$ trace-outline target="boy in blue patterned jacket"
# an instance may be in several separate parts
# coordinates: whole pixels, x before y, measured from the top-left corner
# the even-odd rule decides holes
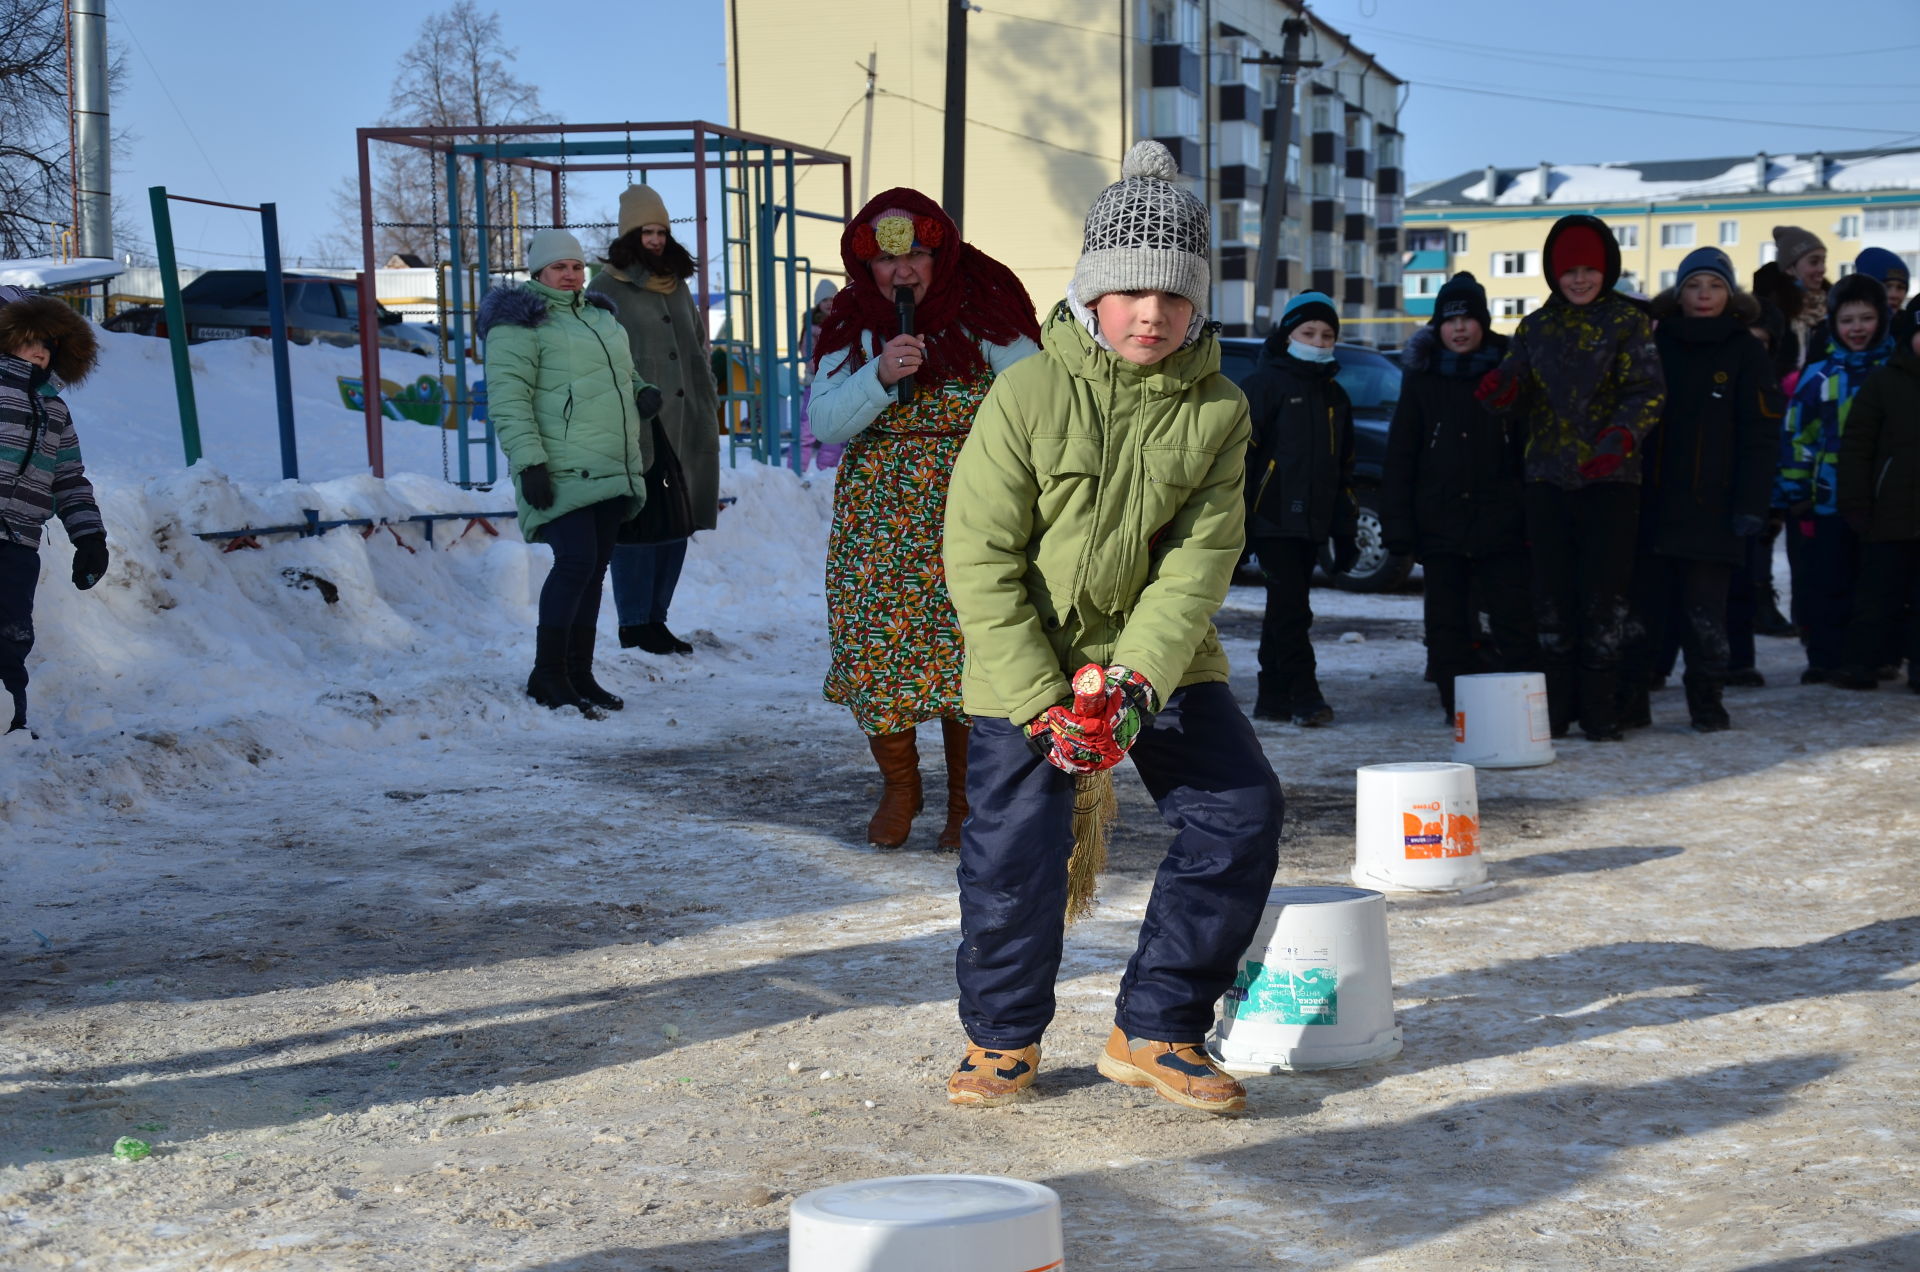
[[[1833,348],[1827,357],[1806,367],[1788,405],[1783,432],[1783,457],[1773,505],[1788,509],[1788,553],[1792,584],[1792,617],[1801,628],[1807,659],[1802,684],[1833,681],[1842,668],[1860,556],[1859,537],[1840,514],[1837,502],[1837,472],[1842,439],[1855,395],[1872,372],[1885,364],[1892,350],[1886,294],[1878,280],[1857,272],[1840,279],[1829,295],[1828,309],[1833,331]]]

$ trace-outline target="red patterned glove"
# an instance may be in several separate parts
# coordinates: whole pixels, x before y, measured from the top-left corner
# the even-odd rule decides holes
[[[1481,379],[1475,391],[1475,396],[1478,401],[1492,409],[1501,410],[1511,406],[1518,396],[1519,382],[1517,377],[1503,381],[1498,369],[1487,371]]]
[[[1131,748],[1152,712],[1153,687],[1138,673],[1119,665],[1103,669],[1097,664],[1088,664],[1075,673],[1072,682],[1075,695],[1072,706],[1055,706],[1041,716],[1054,737],[1047,760],[1068,773],[1098,772],[1116,766]]]
[[[1616,472],[1633,449],[1634,441],[1632,434],[1627,429],[1617,426],[1612,426],[1602,431],[1597,438],[1593,457],[1579,465],[1579,472],[1582,477],[1591,480],[1608,478]]]

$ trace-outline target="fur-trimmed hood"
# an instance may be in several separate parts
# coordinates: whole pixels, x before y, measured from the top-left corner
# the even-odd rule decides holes
[[[475,336],[484,340],[491,327],[502,324],[534,328],[546,320],[550,302],[542,292],[526,284],[492,288],[482,301],[475,325]],[[610,299],[594,291],[582,292],[584,301],[617,316],[616,307]]]
[[[1749,292],[1733,287],[1725,313],[1737,319],[1744,328],[1761,324],[1761,307],[1759,299]],[[1661,291],[1649,304],[1649,314],[1657,323],[1681,315],[1678,286]]]
[[[1428,324],[1417,329],[1398,355],[1402,370],[1409,373],[1423,373],[1434,369],[1436,361],[1445,348],[1437,332]],[[1510,342],[1509,337],[1489,330],[1480,349],[1492,351],[1496,356],[1503,356]]]
[[[74,385],[84,380],[94,367],[98,357],[98,341],[90,322],[64,302],[45,296],[29,296],[0,306],[0,353],[11,353],[22,344],[35,340],[45,342],[52,351],[51,372],[65,385]]]

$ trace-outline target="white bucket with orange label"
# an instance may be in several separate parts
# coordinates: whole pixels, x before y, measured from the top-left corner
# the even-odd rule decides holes
[[[1473,765],[1442,762],[1408,762],[1365,766],[1356,770],[1356,855],[1351,877],[1357,885],[1396,891],[1457,891],[1485,884],[1488,869],[1480,852],[1476,778]]]
[[[1371,889],[1321,886],[1272,888],[1262,922],[1220,1007],[1220,1014],[1207,1050],[1221,1066],[1237,1076],[1350,1067],[1399,1054],[1403,1040],[1394,1016],[1384,895]]]
[[[1545,675],[1536,672],[1474,674],[1455,678],[1455,714],[1454,761],[1484,768],[1509,768],[1539,766],[1555,761],[1555,751],[1551,736]]]
[[[1045,1185],[1004,1177],[961,1175],[913,1175],[849,1182],[815,1190],[796,1198],[790,1205],[789,1272],[887,1272],[909,1268],[917,1272],[1061,1272],[1065,1267],[1059,1196]]]

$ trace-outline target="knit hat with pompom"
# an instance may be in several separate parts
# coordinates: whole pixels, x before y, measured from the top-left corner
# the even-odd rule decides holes
[[[1204,204],[1180,184],[1179,168],[1171,152],[1158,141],[1142,140],[1127,151],[1120,181],[1106,188],[1093,202],[1085,220],[1083,248],[1071,285],[1074,299],[1090,308],[1098,298],[1112,292],[1155,290],[1176,294],[1191,301],[1198,315],[1207,312],[1210,289],[1210,215]]]

